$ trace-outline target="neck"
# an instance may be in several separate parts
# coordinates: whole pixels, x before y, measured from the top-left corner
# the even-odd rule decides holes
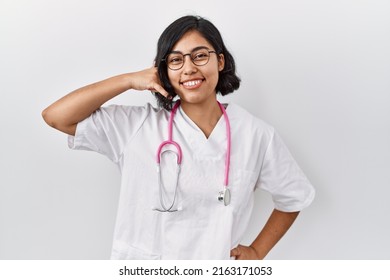
[[[213,99],[208,102],[200,104],[194,104],[183,102],[181,104],[182,109],[191,120],[200,128],[207,138],[208,138],[221,117],[223,113],[221,111],[216,99]]]

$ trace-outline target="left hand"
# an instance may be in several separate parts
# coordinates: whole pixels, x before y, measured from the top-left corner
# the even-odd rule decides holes
[[[232,257],[235,257],[236,260],[259,260],[258,255],[257,257],[256,250],[252,247],[248,246],[238,245],[237,247],[232,249],[230,253],[231,258]]]

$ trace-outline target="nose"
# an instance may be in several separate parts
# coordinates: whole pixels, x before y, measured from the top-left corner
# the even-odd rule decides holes
[[[190,75],[191,74],[195,73],[197,70],[196,65],[192,62],[190,54],[185,54],[187,55],[184,55],[183,67],[182,67],[184,74]],[[188,59],[185,58],[188,57]]]

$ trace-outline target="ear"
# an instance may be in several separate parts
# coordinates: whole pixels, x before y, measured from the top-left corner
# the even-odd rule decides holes
[[[218,57],[218,70],[221,71],[224,69],[225,63],[224,56],[223,54],[219,54]]]

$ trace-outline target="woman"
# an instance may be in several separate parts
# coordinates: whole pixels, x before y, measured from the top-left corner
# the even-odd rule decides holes
[[[294,222],[300,210],[309,205],[314,197],[314,190],[272,127],[251,115],[235,104],[220,105],[217,101],[217,93],[225,95],[239,88],[240,79],[236,76],[234,60],[226,48],[216,27],[206,19],[186,15],[169,25],[159,38],[154,67],[138,72],[122,74],[79,89],[65,96],[43,111],[43,117],[49,125],[69,135],[69,146],[74,149],[93,150],[105,155],[120,167],[122,173],[121,190],[111,259],[263,259]],[[275,204],[275,209],[264,227],[249,247],[240,244],[253,209],[254,191],[258,187],[270,192]],[[149,104],[144,107],[124,106],[113,106],[101,107],[105,102],[130,89],[137,90],[150,90],[156,94],[160,108],[156,109]],[[156,173],[156,161],[160,167]]]

